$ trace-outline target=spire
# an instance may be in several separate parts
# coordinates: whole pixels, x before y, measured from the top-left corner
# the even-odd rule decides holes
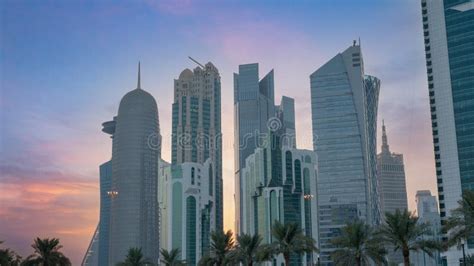
[[[382,153],[390,153],[388,142],[387,138],[385,125],[383,119],[382,124]]]
[[[140,73],[140,62],[139,60],[138,69],[138,78],[137,85],[137,89],[141,89],[141,86],[140,81],[141,83],[140,78],[141,80]]]

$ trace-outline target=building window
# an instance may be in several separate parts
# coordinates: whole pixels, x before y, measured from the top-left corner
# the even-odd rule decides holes
[[[292,164],[293,162],[292,157],[292,153],[290,151],[286,151],[285,155],[286,171],[286,177],[287,181],[289,179],[291,180],[293,176],[292,174],[293,170]]]
[[[186,239],[187,237],[186,246],[186,261],[191,265],[196,265],[196,243],[197,245],[196,236],[196,223],[197,225],[196,218],[197,214],[196,200],[194,196],[188,196],[186,200]],[[176,226],[180,227],[181,225]]]

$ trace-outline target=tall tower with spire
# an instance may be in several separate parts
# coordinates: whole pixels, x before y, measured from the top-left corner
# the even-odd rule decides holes
[[[377,156],[377,187],[379,198],[382,220],[385,220],[385,213],[394,213],[397,209],[401,210],[408,209],[405,174],[403,158],[403,154],[392,153],[389,147],[387,134],[384,120],[382,120],[382,140],[381,151]],[[388,255],[389,262],[399,263],[403,262],[403,257],[400,251],[394,252],[390,251]]]
[[[112,135],[111,181],[110,189],[107,193],[110,205],[109,209],[108,236],[108,242],[108,265],[114,265],[124,260],[128,250],[133,247],[141,248],[145,257],[154,263],[158,263],[159,241],[158,216],[158,202],[157,198],[158,184],[158,161],[161,155],[161,139],[157,104],[153,96],[141,88],[140,63],[138,69],[137,88],[127,93],[122,99],[119,106],[118,113],[113,120],[104,123],[103,131]]]
[[[385,124],[383,120],[382,127],[382,139],[381,152],[377,156],[377,180],[382,214],[389,212],[391,213],[398,209],[402,210],[408,208],[407,201],[406,183],[403,158],[403,154],[392,153],[389,148],[388,139]]]

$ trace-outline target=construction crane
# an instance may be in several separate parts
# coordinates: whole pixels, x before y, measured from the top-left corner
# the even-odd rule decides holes
[[[198,65],[202,67],[204,70],[205,68],[206,67],[191,57],[189,55],[188,58]]]

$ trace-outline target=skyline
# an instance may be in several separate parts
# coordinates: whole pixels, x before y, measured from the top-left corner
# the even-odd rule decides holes
[[[171,161],[171,104],[173,100],[173,80],[185,68],[194,68],[195,64],[186,59],[190,55],[202,63],[214,62],[222,77],[222,121],[232,120],[233,85],[232,76],[240,64],[259,62],[262,74],[275,69],[275,99],[285,95],[295,98],[297,142],[300,149],[312,149],[311,116],[297,115],[311,112],[309,75],[335,54],[351,44],[353,39],[361,39],[366,72],[381,78],[378,126],[383,118],[390,133],[392,151],[404,154],[407,171],[408,196],[410,209],[415,210],[415,190],[429,189],[436,195],[434,166],[421,18],[420,3],[411,1],[367,1],[357,6],[366,20],[353,20],[361,15],[345,0],[332,5],[327,1],[318,1],[314,7],[319,16],[308,11],[313,3],[305,2],[289,9],[302,14],[292,16],[282,4],[264,10],[260,4],[228,2],[219,7],[183,1],[175,6],[170,2],[145,1],[140,4],[120,3],[106,9],[104,4],[61,3],[33,8],[33,3],[14,10],[14,2],[2,3],[1,100],[0,215],[0,223],[6,231],[0,233],[6,244],[24,256],[31,252],[30,243],[34,235],[59,237],[65,246],[65,253],[75,262],[81,259],[98,221],[98,194],[99,165],[110,158],[111,143],[100,131],[100,125],[117,111],[120,98],[136,85],[136,62],[142,60],[142,85],[157,99],[163,143],[162,153],[165,160]],[[233,229],[233,127],[231,123],[223,123],[224,228]],[[45,206],[65,211],[65,214],[45,211]],[[208,8],[210,14],[204,18],[198,14]],[[379,152],[381,129],[379,125],[377,148]],[[352,29],[341,28],[350,21]],[[235,25],[238,18],[245,22]]]

